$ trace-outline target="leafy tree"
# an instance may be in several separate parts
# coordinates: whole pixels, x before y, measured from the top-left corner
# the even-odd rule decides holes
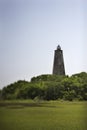
[[[87,73],[83,72],[81,72],[81,73],[70,76],[72,77],[66,76],[50,75],[42,75],[35,77],[32,78],[30,82],[22,80],[20,80],[9,85],[5,87],[1,90],[0,91],[0,98],[3,99],[33,99],[37,97],[42,99],[49,100],[53,100],[60,99],[69,100],[71,101],[77,98],[79,100],[87,100]]]

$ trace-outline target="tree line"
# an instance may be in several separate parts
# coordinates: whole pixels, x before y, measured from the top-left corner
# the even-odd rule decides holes
[[[85,72],[80,72],[82,73],[75,74],[71,76],[67,76],[49,75],[42,75],[35,77],[32,78],[30,82],[24,80],[20,80],[9,85],[8,85],[1,90],[0,91],[0,99],[6,100],[21,99],[33,99],[37,98],[43,100],[58,100],[60,99],[72,101],[73,100],[87,100],[87,73]]]

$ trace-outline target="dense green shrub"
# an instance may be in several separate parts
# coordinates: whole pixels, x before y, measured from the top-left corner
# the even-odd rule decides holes
[[[67,100],[71,101],[75,99],[82,100],[87,100],[87,73],[83,72],[78,74],[77,74],[70,76],[72,77],[66,76],[49,75],[43,75],[35,77],[32,78],[30,82],[25,81],[21,81],[21,80],[9,85],[5,87],[1,90],[0,91],[0,99],[35,99],[37,96],[40,99],[49,100],[53,100],[60,99]]]

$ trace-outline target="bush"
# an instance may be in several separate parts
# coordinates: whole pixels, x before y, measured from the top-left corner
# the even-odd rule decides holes
[[[0,91],[0,98],[3,99],[35,99],[37,97],[41,99],[47,100],[51,100],[62,99],[71,101],[75,99],[82,100],[87,100],[87,73],[83,72],[82,73],[76,74],[70,77],[66,76],[50,75],[43,75],[31,78],[31,82],[23,81],[18,81],[5,87],[1,90]]]

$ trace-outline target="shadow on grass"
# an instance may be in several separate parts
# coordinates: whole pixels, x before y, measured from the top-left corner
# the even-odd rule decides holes
[[[46,107],[53,108],[57,106],[49,105],[49,103],[36,103],[38,102],[30,103],[21,103],[23,102],[19,103],[13,103],[15,102],[11,103],[7,102],[2,102],[1,104],[0,102],[0,107],[4,107],[14,109],[20,109],[26,107]]]

